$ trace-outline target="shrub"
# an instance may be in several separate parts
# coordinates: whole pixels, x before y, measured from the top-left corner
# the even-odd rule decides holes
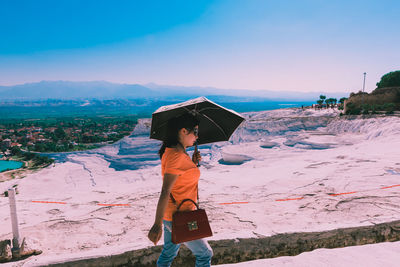
[[[377,114],[377,111],[376,113],[377,110],[377,106],[379,105],[371,105],[371,114]]]
[[[50,158],[46,156],[41,156],[39,155],[33,159],[33,167],[36,167],[42,165],[48,165],[54,162],[54,159]]]
[[[395,105],[394,103],[385,103],[383,106],[383,108],[386,112],[386,114],[392,114],[394,113]]]
[[[363,115],[367,115],[369,114],[369,110],[373,109],[372,108],[369,104],[363,104],[361,107],[362,113]]]
[[[361,111],[360,107],[359,107],[352,103],[348,103],[346,107],[346,115],[360,115]]]

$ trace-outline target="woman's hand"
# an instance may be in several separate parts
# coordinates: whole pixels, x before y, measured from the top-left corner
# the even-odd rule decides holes
[[[162,234],[162,225],[156,224],[154,224],[150,230],[148,234],[148,237],[150,241],[152,241],[155,246],[160,239]]]
[[[199,151],[196,151],[193,153],[192,160],[195,164],[197,164],[202,160],[201,155]]]

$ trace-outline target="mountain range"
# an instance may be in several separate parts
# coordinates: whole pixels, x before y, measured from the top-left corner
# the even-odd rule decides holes
[[[213,96],[226,101],[255,101],[264,99],[268,100],[285,101],[314,101],[318,99],[321,94],[336,98],[347,97],[349,93],[341,92],[334,93],[318,92],[300,92],[278,91],[256,90],[221,89],[210,87],[184,86],[180,86],[160,85],[152,83],[143,85],[135,84],[125,84],[113,83],[105,81],[90,81],[86,82],[64,81],[43,81],[39,82],[8,86],[0,86],[0,100],[28,100],[51,99],[143,99],[168,100],[173,99],[203,96]]]

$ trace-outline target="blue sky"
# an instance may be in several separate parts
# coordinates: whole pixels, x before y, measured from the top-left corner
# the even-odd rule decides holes
[[[23,1],[0,0],[0,85],[8,85],[45,80],[60,80],[83,81],[103,80],[121,83],[150,83],[193,86],[210,86],[229,89],[251,89],[256,90],[350,92],[362,89],[363,72],[367,72],[366,91],[372,91],[382,75],[390,71],[400,70],[399,32],[400,20],[400,1],[373,1],[276,0],[172,1],[76,1],[72,0],[44,1],[39,0]]]

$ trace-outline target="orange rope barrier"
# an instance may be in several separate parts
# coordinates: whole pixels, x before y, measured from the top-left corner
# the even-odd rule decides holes
[[[296,200],[300,200],[304,198],[302,197],[298,197],[300,198],[293,198],[279,199],[274,200],[276,201],[285,201]]]
[[[335,196],[344,195],[358,193],[355,191],[354,192],[350,192],[340,193],[334,194],[330,194],[328,195]]]
[[[226,203],[219,203],[219,205],[223,205],[238,204],[247,204],[250,202],[228,202]]]
[[[34,203],[50,204],[67,204],[66,202],[62,202],[48,201],[30,201]]]
[[[29,201],[33,203],[48,204],[61,204],[65,205],[69,203],[65,202],[49,201]],[[128,204],[109,204],[99,203],[95,205],[102,206],[122,206],[129,207],[132,205]],[[79,204],[77,205],[81,205],[83,204]]]
[[[381,189],[386,189],[395,187],[399,187],[400,185],[399,183],[398,185],[394,185],[380,188]]]

